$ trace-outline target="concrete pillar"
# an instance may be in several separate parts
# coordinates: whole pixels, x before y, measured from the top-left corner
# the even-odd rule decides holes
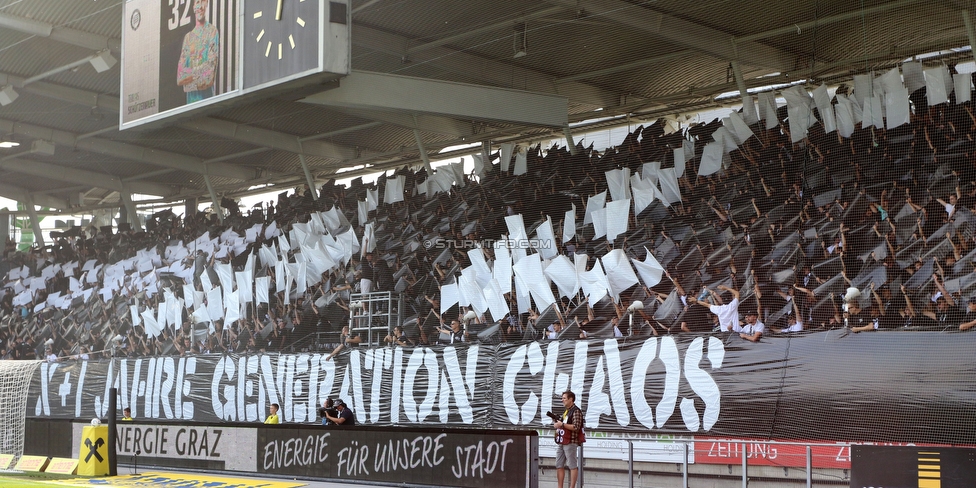
[[[424,164],[428,177],[430,177],[433,175],[433,171],[431,167],[431,163],[421,136],[419,130],[415,129],[413,131],[415,138],[419,151],[420,156]]]
[[[566,139],[569,150],[572,155],[577,155],[578,150],[574,141],[572,133],[569,125],[565,125],[563,129],[564,135]]]
[[[10,239],[10,212],[6,209],[0,209],[0,234],[3,238],[3,244],[5,245],[6,241]]]
[[[298,154],[300,163],[304,173],[309,190],[313,196],[313,201],[317,201],[319,198],[318,192],[311,173],[309,169],[305,155],[303,153],[302,144],[301,140],[298,141],[299,147],[299,152]]]
[[[133,230],[141,230],[142,228],[138,216],[136,207],[131,197],[131,192],[124,188],[120,193],[120,198],[123,204],[122,208],[120,210],[120,222],[128,222]]]
[[[968,10],[963,9],[961,12],[966,29],[967,34],[970,46],[974,46],[976,41],[976,29],[975,29]],[[971,50],[971,53],[976,61],[976,51]]]
[[[193,216],[197,213],[197,209],[198,201],[196,197],[187,197],[184,203],[184,212],[185,218],[189,218]]]
[[[206,185],[212,201],[214,211],[217,215],[220,223],[224,223],[224,218],[222,209],[220,205],[220,202],[212,185],[209,175],[205,174],[204,177]]]
[[[32,229],[34,234],[34,240],[38,247],[42,247],[46,245],[43,236],[40,225],[40,221],[41,217],[38,215],[32,198],[28,194],[27,200],[25,203],[26,208],[31,220]]]

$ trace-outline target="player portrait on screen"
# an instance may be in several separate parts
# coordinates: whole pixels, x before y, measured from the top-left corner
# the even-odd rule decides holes
[[[217,71],[219,47],[219,31],[215,26],[207,21],[207,10],[210,0],[194,0],[193,9],[196,23],[194,28],[184,36],[179,60],[177,68],[177,85],[182,86],[186,96],[186,103],[188,104],[209,98],[215,95],[214,86]]]

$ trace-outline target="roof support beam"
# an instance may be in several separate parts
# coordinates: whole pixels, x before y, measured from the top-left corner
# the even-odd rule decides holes
[[[380,121],[410,129],[433,133],[449,135],[455,137],[469,137],[474,135],[472,124],[450,118],[419,114],[415,116],[408,114],[374,111],[376,110],[361,110],[345,108],[338,108],[339,111],[358,117]]]
[[[129,159],[141,162],[198,174],[207,174],[246,181],[256,177],[256,172],[252,169],[235,165],[218,163],[206,165],[202,159],[159,149],[149,148],[94,137],[90,138],[83,138],[77,134],[21,122],[0,119],[0,131],[24,135],[47,140],[56,144],[69,146],[100,154]]]
[[[297,153],[298,149],[294,135],[263,129],[210,117],[204,117],[185,122],[179,125],[186,129],[273,148]],[[119,109],[119,101],[116,97],[45,82],[36,82],[24,86],[25,79],[9,74],[0,73],[0,85],[9,84],[22,88],[26,91],[37,95],[92,107],[96,106],[117,113]],[[358,158],[362,153],[356,148],[318,140],[318,135],[303,139],[306,155],[339,160]],[[197,170],[169,166],[170,168],[200,173],[199,169],[205,166],[212,169],[216,167],[216,161],[207,161],[197,164]],[[238,179],[249,179],[255,175],[248,172],[249,178],[239,178],[246,173],[239,173],[237,177],[213,172],[214,176],[223,176]],[[235,165],[227,165],[227,167],[241,169]],[[370,128],[370,124],[360,128]]]
[[[336,160],[353,159],[360,156],[356,148],[336,144],[319,140],[306,140],[300,143],[294,135],[233,122],[212,117],[201,117],[184,122],[178,125],[186,129],[230,139],[256,144],[294,153],[303,153],[307,155]]]
[[[387,53],[402,59],[409,59],[414,65],[428,64],[500,87],[516,87],[527,91],[565,96],[573,102],[599,107],[612,107],[618,105],[621,94],[591,85],[577,82],[560,83],[553,76],[530,69],[485,58],[465,52],[443,47],[434,47],[408,56],[407,51],[410,47],[422,44],[402,36],[357,23],[353,29],[354,33],[352,39],[353,44],[375,51]]]
[[[445,37],[429,42],[411,47],[406,50],[407,55],[412,55],[430,49],[447,45],[465,39],[486,33],[508,28],[510,34],[515,22],[523,22],[556,14],[566,10],[561,7],[550,7],[538,11],[506,19],[500,19],[482,27],[464,31],[454,35]]]
[[[575,74],[557,79],[560,82],[574,81],[593,78],[623,71],[626,71],[665,61],[690,55],[696,52],[690,49],[675,52],[643,59],[616,66],[588,72]]]
[[[847,12],[796,24],[792,24],[779,28],[760,32],[743,36],[737,37],[735,42],[752,41],[784,34],[788,34],[814,27],[827,25],[836,22],[869,15],[895,9],[914,4],[922,3],[920,0],[899,0],[893,1],[885,2],[873,7],[863,8],[858,8]]]
[[[431,114],[469,120],[489,120],[510,123],[558,127],[568,123],[568,100],[561,96],[533,93],[517,90],[368,72],[354,71],[340,81],[340,87],[304,98],[303,102],[328,106],[416,114]]]
[[[636,5],[620,0],[545,0],[546,2],[575,10],[583,9],[589,15],[602,17],[633,28],[659,36],[671,42],[713,55],[721,59],[737,59],[732,45],[732,35],[703,25],[652,10],[644,5]],[[792,72],[796,67],[796,57],[784,51],[752,41],[738,41],[739,60],[748,64],[774,69],[781,72]]]
[[[22,189],[6,184],[0,184],[0,196],[16,201],[23,202],[27,200],[28,196],[31,196],[37,204],[47,207],[59,209],[64,209],[68,208],[67,202],[61,199],[44,194],[34,193],[30,194]]]
[[[5,158],[0,164],[0,169],[60,181],[72,183],[82,183],[89,186],[113,190],[122,191],[124,186],[121,180],[115,176],[33,160],[27,160],[15,158]],[[172,187],[148,182],[132,182],[128,185],[134,192],[162,196],[170,196],[176,193]]]
[[[75,29],[51,24],[26,18],[3,13],[0,13],[0,27],[9,29],[32,35],[48,38],[57,41],[93,50],[111,49],[116,52],[121,52],[121,39],[108,37]]]
[[[31,94],[86,106],[91,107],[97,107],[117,113],[119,109],[119,101],[117,97],[97,93],[57,84],[41,81],[27,83],[27,79],[12,74],[0,72],[0,85],[11,85]]]

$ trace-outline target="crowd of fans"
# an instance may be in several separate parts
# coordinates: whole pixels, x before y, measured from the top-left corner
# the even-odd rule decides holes
[[[922,98],[913,93],[911,122],[892,129],[858,126],[848,139],[815,123],[801,142],[792,143],[787,106],[777,109],[778,125],[768,130],[762,121],[749,126],[753,134],[726,155],[721,172],[699,176],[703,147],[724,124],[718,120],[669,133],[662,122],[635,129],[621,144],[602,153],[582,147],[523,148],[527,172],[515,176],[497,152],[478,174],[460,175],[446,191],[436,191],[426,170],[398,169],[405,198],[389,203],[377,201],[395,179],[379,178],[376,184],[323,185],[315,196],[307,187],[244,211],[226,198],[218,211],[179,216],[167,210],[148,217],[144,230],[80,228],[52,234],[54,244],[20,253],[9,240],[0,263],[5,292],[0,304],[0,353],[4,359],[41,358],[54,361],[76,358],[275,351],[331,350],[331,356],[364,342],[349,311],[355,293],[382,291],[402,295],[404,323],[390,325],[385,343],[406,346],[473,341],[509,341],[693,333],[733,332],[744,340],[760,341],[764,336],[834,328],[856,333],[887,329],[967,330],[976,324],[976,302],[973,298],[976,221],[972,212],[976,202],[976,123],[971,102],[927,106]],[[641,281],[599,299],[577,288],[575,295],[559,296],[551,307],[519,306],[514,288],[502,297],[510,312],[501,318],[469,306],[440,307],[441,290],[472,265],[471,243],[486,243],[480,252],[488,264],[496,259],[491,242],[510,232],[505,216],[521,215],[530,233],[552,218],[562,230],[566,212],[575,211],[575,231],[568,241],[556,232],[556,251],[570,259],[588,255],[587,269],[614,248],[636,261],[659,263],[665,272],[658,282]],[[303,286],[288,282],[284,290],[271,285],[266,302],[245,303],[240,319],[203,321],[186,306],[157,334],[149,334],[131,311],[159,310],[166,293],[189,303],[184,284],[202,292],[201,282],[219,282],[215,267],[228,264],[240,272],[266,247],[294,264],[298,244],[280,239],[327,210],[339,215],[332,235],[353,231],[355,250]],[[608,189],[606,172],[625,169],[646,180],[658,168],[676,168],[675,150],[687,145],[694,140],[696,149],[678,179],[680,201],[659,199],[629,215],[626,230],[611,240],[597,236],[592,223],[582,224],[591,198]],[[135,270],[111,292],[103,293],[105,266],[140,257],[156,262],[151,270]],[[238,244],[225,251],[192,249],[202,235],[231,237]],[[261,256],[252,275],[274,285],[282,269]]]

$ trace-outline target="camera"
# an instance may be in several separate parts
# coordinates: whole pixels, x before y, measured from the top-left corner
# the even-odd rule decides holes
[[[338,413],[335,408],[331,408],[319,407],[317,410],[318,416],[321,418],[326,418],[326,415],[333,417],[337,417]]]

